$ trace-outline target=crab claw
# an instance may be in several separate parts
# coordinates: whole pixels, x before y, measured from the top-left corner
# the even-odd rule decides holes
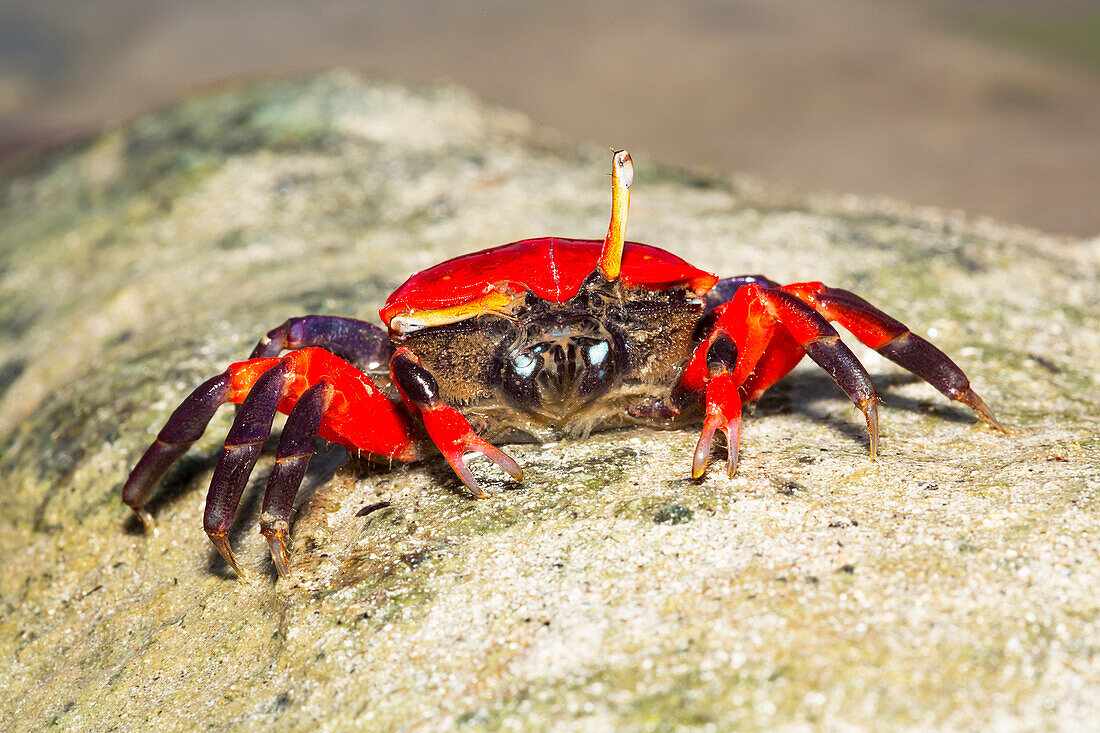
[[[494,462],[518,482],[523,478],[522,470],[516,461],[476,434],[467,420],[459,412],[442,401],[438,383],[435,378],[420,362],[419,358],[407,347],[397,348],[391,360],[391,378],[409,409],[420,412],[426,432],[461,480],[476,498],[485,498],[489,495],[481,489],[463,460],[464,453],[468,451],[480,452]]]
[[[727,438],[728,457],[727,467],[730,478],[735,474],[739,457],[740,422],[741,404],[737,389],[729,372],[723,372],[713,377],[707,384],[706,393],[706,415],[699,440],[693,454],[692,477],[699,480],[703,475],[708,464],[714,435],[720,429]]]
[[[480,487],[463,459],[464,454],[469,451],[479,452],[495,463],[516,481],[521,481],[523,477],[522,468],[514,459],[476,434],[462,415],[452,408],[440,402],[421,409],[424,426],[434,442],[460,479],[476,498],[486,498],[490,495]]]

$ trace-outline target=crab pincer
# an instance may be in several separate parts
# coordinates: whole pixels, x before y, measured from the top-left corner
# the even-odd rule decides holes
[[[429,436],[460,479],[476,498],[485,498],[489,496],[479,485],[463,459],[464,453],[471,451],[480,452],[499,466],[516,481],[522,481],[523,470],[514,459],[476,434],[466,419],[456,410],[441,401],[438,382],[422,365],[419,359],[407,348],[402,347],[396,351],[391,361],[391,376],[408,408],[419,413]]]
[[[741,403],[737,385],[732,374],[737,358],[737,349],[733,341],[726,334],[720,334],[709,346],[706,353],[706,363],[708,374],[704,400],[705,417],[700,436],[693,454],[692,467],[692,477],[698,479],[703,476],[710,456],[712,442],[716,431],[721,430],[726,437],[728,455],[727,462],[728,475],[732,477],[736,471],[739,455]]]

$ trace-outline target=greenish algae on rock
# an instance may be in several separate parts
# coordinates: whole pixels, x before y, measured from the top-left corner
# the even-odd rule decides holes
[[[195,384],[246,354],[259,335],[289,316],[318,311],[371,318],[389,291],[414,271],[456,254],[533,235],[601,236],[606,223],[606,151],[597,145],[570,147],[453,89],[400,87],[329,74],[306,82],[266,84],[192,100],[116,129],[82,146],[0,173],[0,470],[6,481],[0,500],[0,658],[6,659],[0,717],[10,729],[441,729],[722,730],[735,729],[1082,729],[1100,720],[1100,240],[1072,242],[958,215],[848,197],[793,200],[755,182],[665,169],[639,153],[630,233],[721,274],[762,272],[785,281],[819,279],[856,290],[936,341],[961,364],[1013,434],[998,435],[867,349],[858,349],[884,396],[882,460],[869,462],[859,417],[823,372],[802,367],[768,396],[744,426],[740,474],[732,481],[716,466],[701,483],[687,480],[694,431],[626,430],[548,446],[509,446],[529,477],[515,486],[480,459],[472,467],[493,498],[471,501],[442,461],[389,470],[347,464],[340,449],[318,454],[292,527],[293,579],[276,581],[255,526],[267,463],[252,480],[233,539],[252,577],[236,582],[200,531],[204,489],[229,422],[227,410],[168,478],[153,502],[160,532],[145,536],[118,500],[125,474],[174,407]]]

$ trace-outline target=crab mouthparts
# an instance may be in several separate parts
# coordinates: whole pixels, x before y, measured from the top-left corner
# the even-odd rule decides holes
[[[537,340],[528,342],[522,349],[503,356],[500,371],[500,385],[505,398],[512,404],[556,422],[562,421],[609,391],[617,375],[617,358],[612,337],[603,328],[576,330],[565,328],[545,330]]]

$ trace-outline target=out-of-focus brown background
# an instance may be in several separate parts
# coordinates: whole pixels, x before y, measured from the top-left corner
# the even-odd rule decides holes
[[[1094,0],[730,0],[523,3],[513,0],[333,0],[326,2],[187,0],[0,0],[0,159],[71,139],[167,102],[194,87],[225,81],[292,74],[337,66],[399,80],[455,82],[573,138],[626,147],[669,163],[750,172],[801,191],[822,189],[888,195],[1036,226],[1051,232],[1090,235],[1100,232],[1100,3]]]

